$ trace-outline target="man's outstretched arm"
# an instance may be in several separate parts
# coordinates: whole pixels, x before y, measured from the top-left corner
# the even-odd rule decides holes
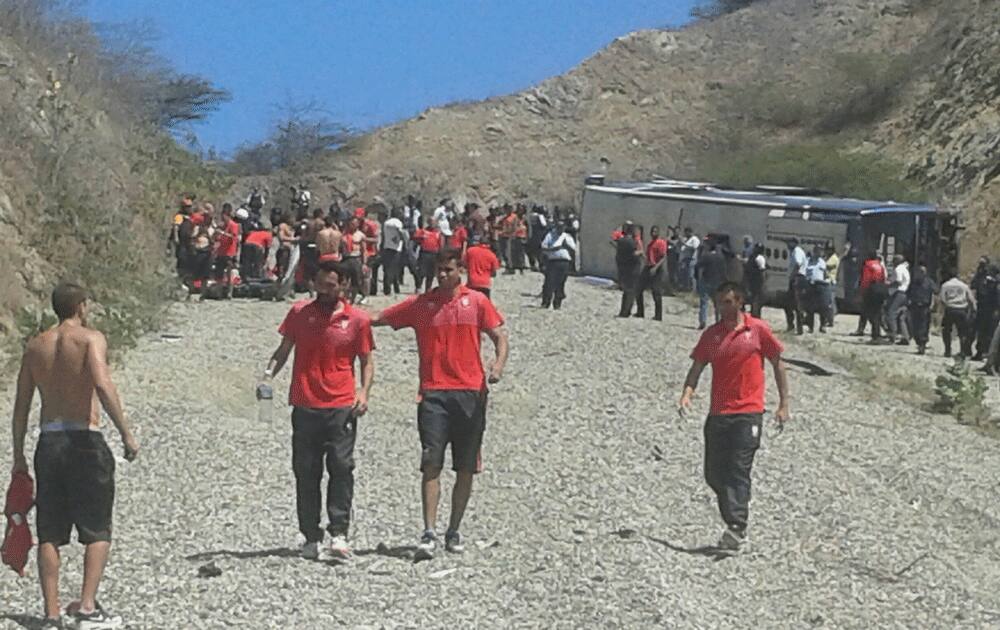
[[[500,381],[509,353],[509,336],[507,331],[504,327],[500,326],[495,328],[487,329],[486,333],[493,343],[495,348],[495,358],[488,377],[488,382],[492,384]]]
[[[111,378],[107,360],[107,343],[103,334],[96,333],[90,343],[87,356],[88,368],[94,383],[95,390],[102,406],[113,422],[122,440],[125,451],[125,457],[127,461],[133,461],[138,454],[138,445],[127,422],[119,394],[117,388]]]
[[[24,448],[30,409],[35,389],[35,383],[28,364],[27,352],[23,357],[18,377],[16,395],[12,420],[14,466],[14,472],[27,471],[27,463],[24,453]]]
[[[779,406],[776,415],[776,419],[779,423],[783,423],[790,419],[788,383],[786,365],[779,355],[771,360],[775,376],[775,380],[779,393]]]
[[[283,337],[280,345],[274,352],[269,360],[265,373],[266,376],[274,377],[281,370],[286,363],[291,352],[294,347],[294,342],[288,337]]]
[[[701,375],[707,364],[696,360],[694,360],[686,376],[682,390],[682,394],[678,404],[678,411],[682,416],[690,409],[691,403],[691,399],[696,389]]]

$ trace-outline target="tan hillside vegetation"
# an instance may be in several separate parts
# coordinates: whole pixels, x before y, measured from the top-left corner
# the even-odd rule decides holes
[[[619,179],[645,178],[655,174],[709,179],[725,183],[784,183],[820,186],[837,194],[902,199],[928,199],[967,208],[969,225],[977,228],[965,256],[997,245],[986,237],[997,222],[997,185],[1000,118],[997,113],[1000,3],[982,0],[761,0],[744,9],[674,30],[644,30],[621,37],[571,71],[519,93],[478,102],[430,108],[418,116],[355,138],[313,165],[308,181],[320,198],[334,190],[363,199],[378,195],[397,200],[412,192],[432,201],[444,196],[490,204],[523,199],[560,204],[577,204],[584,175],[598,171]],[[272,182],[289,183],[291,177],[276,175]]]
[[[0,0],[0,241],[0,264],[7,274],[0,288],[0,330],[10,341],[8,350],[16,353],[19,342],[42,322],[40,313],[55,281],[79,281],[91,290],[99,305],[95,322],[119,343],[127,343],[153,322],[174,286],[165,245],[172,213],[168,202],[183,191],[205,194],[225,188],[228,182],[178,145],[166,131],[182,121],[199,118],[227,96],[199,78],[175,74],[140,44],[148,34],[123,30],[100,39],[93,26],[67,12],[54,0]]]

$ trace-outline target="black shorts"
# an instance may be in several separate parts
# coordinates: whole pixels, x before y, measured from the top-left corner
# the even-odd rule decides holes
[[[418,426],[422,449],[421,470],[443,468],[446,446],[451,444],[453,470],[476,473],[482,470],[480,452],[485,425],[486,391],[439,390],[424,392],[418,407]]]
[[[115,490],[115,459],[100,432],[85,430],[43,432],[40,436],[34,456],[34,463],[37,488],[36,506],[37,514],[37,535],[40,543],[50,543],[60,546],[70,543],[71,528],[76,527],[79,543],[86,544],[111,540],[113,506]]]
[[[318,249],[314,246],[311,247],[307,246],[301,249],[301,258],[303,262],[304,276],[306,280],[313,280],[318,272],[318,260],[319,256]]]

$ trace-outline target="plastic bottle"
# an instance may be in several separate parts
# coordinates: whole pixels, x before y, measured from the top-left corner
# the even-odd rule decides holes
[[[258,417],[261,422],[270,423],[273,416],[273,388],[270,375],[265,374],[264,379],[256,386],[256,397],[258,401]]]

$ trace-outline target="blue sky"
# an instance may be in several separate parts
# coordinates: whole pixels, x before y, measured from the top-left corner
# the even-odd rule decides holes
[[[283,0],[88,0],[83,12],[96,22],[148,21],[161,33],[154,47],[181,72],[203,75],[233,93],[233,100],[195,130],[203,147],[229,151],[243,142],[260,141],[276,118],[281,103],[315,101],[335,120],[362,130],[409,117],[429,107],[458,100],[479,99],[520,90],[571,68],[619,36],[636,29],[681,25],[697,0]]]

